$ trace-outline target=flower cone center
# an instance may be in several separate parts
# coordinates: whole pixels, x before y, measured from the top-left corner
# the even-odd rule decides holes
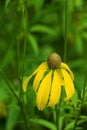
[[[49,55],[47,61],[48,65],[50,69],[56,69],[60,66],[61,62],[61,56],[60,58],[59,54],[55,53],[53,53]]]

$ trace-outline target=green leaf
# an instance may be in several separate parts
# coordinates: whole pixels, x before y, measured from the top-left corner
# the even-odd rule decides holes
[[[83,43],[82,39],[80,35],[76,35],[76,41],[75,46],[78,53],[78,54],[82,54],[83,52]]]
[[[38,32],[47,34],[52,35],[56,34],[55,33],[55,31],[51,28],[45,25],[36,25],[30,28],[31,33],[32,32]]]
[[[19,112],[19,108],[18,110],[15,104],[13,108],[13,106],[10,106],[10,108],[7,121],[6,124],[6,130],[12,130],[13,129],[15,125],[20,111]]]
[[[87,122],[87,117],[84,118],[79,120],[78,119],[77,125],[81,125],[82,123]]]
[[[83,59],[75,59],[77,60],[69,61],[68,63],[70,67],[71,68],[75,69],[76,68],[80,68],[86,64],[86,61]]]
[[[71,100],[72,100],[72,102],[75,108],[76,108],[76,107],[78,103],[78,94],[76,90],[75,91],[75,92]]]
[[[82,115],[81,114],[80,119],[84,119],[87,120],[87,116],[86,115]]]
[[[59,117],[59,123],[58,121],[59,125],[59,129],[62,130],[62,128],[64,121],[64,117],[65,119],[64,115]]]
[[[6,0],[5,5],[6,9],[7,8],[9,4],[11,1],[12,0]]]
[[[6,99],[6,101],[9,97],[8,92],[8,88],[7,90],[6,84],[2,78],[0,78],[0,100]]]
[[[14,56],[14,50],[11,48],[9,48],[5,54],[4,59],[3,59],[1,67],[5,67],[6,65],[10,63]]]
[[[38,14],[38,10],[39,12],[42,7],[44,3],[44,0],[32,0],[31,3],[32,4],[34,5],[36,13],[37,12]]]
[[[84,18],[82,22],[81,23],[80,28],[83,29],[87,29],[87,21],[86,23],[87,18]]]
[[[83,32],[82,34],[83,38],[87,40],[87,32]]]
[[[29,117],[35,117],[35,114],[34,109],[36,105],[36,98],[35,93],[32,86],[30,86],[29,85],[28,90],[25,96],[26,96],[26,100],[25,103],[26,103],[29,115]]]
[[[64,130],[73,130],[74,125],[74,121],[73,121],[69,123],[68,123],[65,128]]]
[[[80,72],[78,73],[79,70],[76,71],[78,72],[74,72],[75,80],[75,84],[77,91],[81,93],[83,88],[84,82],[84,78],[85,78],[84,74]]]
[[[83,130],[83,128],[81,127],[76,127],[76,130]]]
[[[82,6],[83,2],[82,0],[74,0],[74,2],[75,6],[79,8],[80,7]]]
[[[33,123],[36,123],[41,125],[51,130],[57,130],[55,125],[52,123],[46,120],[42,119],[39,119],[35,118],[37,119],[33,119],[29,120]]]
[[[28,34],[27,37],[28,40],[31,45],[32,48],[36,55],[37,54],[38,54],[39,51],[38,44],[35,37],[31,34]]]

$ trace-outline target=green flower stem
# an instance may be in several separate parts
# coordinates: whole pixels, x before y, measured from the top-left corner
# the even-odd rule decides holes
[[[68,38],[68,0],[65,0],[64,3],[64,42],[65,40],[64,45],[64,57],[63,61],[66,62],[67,58],[67,52]],[[58,107],[58,103],[55,107],[56,115],[56,120],[57,130],[59,130],[59,115],[60,111]]]
[[[25,32],[24,44],[23,57],[23,62],[22,75],[22,84],[23,82],[24,70],[25,57],[26,51],[26,34]]]
[[[24,121],[25,124],[27,129],[27,130],[31,129],[29,127],[29,122],[27,116],[25,105],[23,95],[23,88],[22,87],[23,83],[24,69],[25,61],[26,47],[26,39],[27,31],[24,25],[24,32],[22,33],[24,33],[23,37],[24,35],[24,40],[23,53],[22,66],[22,72],[20,82],[21,83],[20,86],[20,92],[19,96],[21,101],[20,106],[22,114]],[[24,17],[28,17],[26,15],[26,5],[25,5],[22,11],[22,20]],[[19,53],[19,58],[20,56],[20,52]],[[20,50],[20,48],[18,49]]]
[[[22,71],[22,76],[21,77],[23,78],[20,78],[21,73],[20,72],[20,46],[19,39],[17,39],[17,49],[18,63],[18,76],[20,80],[20,89],[19,98],[20,98],[19,101],[20,99],[19,103],[21,110],[24,121],[26,126],[27,130],[29,130],[29,126],[27,116],[24,108],[25,104],[24,106],[23,93],[22,85],[23,83],[24,67],[25,59],[26,43],[26,37],[24,40],[23,54],[23,58]]]
[[[67,49],[68,39],[68,0],[65,0],[65,1],[64,5],[65,3],[64,11],[64,42],[65,40],[64,45],[64,57],[63,61],[66,62],[67,53]]]
[[[57,130],[59,130],[59,112],[60,114],[59,110],[58,105],[59,104],[55,105],[56,117],[56,124]]]
[[[29,121],[28,121],[26,113],[24,107],[24,105],[21,101],[19,104],[20,106],[23,118],[26,128],[27,130],[31,129],[29,127]]]
[[[26,36],[25,36],[25,38],[24,38],[24,49],[23,49],[23,66],[22,66],[22,79],[19,80],[21,81],[21,85],[20,85],[20,95],[19,95],[20,96],[20,100],[21,100],[20,107],[21,107],[21,112],[22,112],[22,114],[27,130],[29,130],[29,123],[28,123],[27,115],[24,108],[25,107],[25,104],[24,104],[24,99],[23,99],[23,89],[22,89],[22,84],[23,84],[23,76],[24,76],[25,51],[26,52]],[[25,34],[26,35],[26,34]],[[19,55],[20,55],[20,54]]]
[[[83,86],[83,91],[81,99],[81,103],[78,111],[77,112],[76,118],[75,121],[73,130],[76,130],[77,123],[80,115],[83,104],[84,98],[85,93],[86,83],[87,78],[85,78],[84,87]]]
[[[19,38],[17,38],[17,60],[18,72],[18,77],[20,77],[20,49]]]
[[[20,86],[20,95],[19,95],[21,100],[23,100],[23,87],[22,89],[23,82],[24,70],[25,57],[26,47],[26,37],[25,35],[24,42],[23,55],[23,57],[22,64],[23,62],[22,67],[22,73],[20,81],[21,85]]]
[[[23,37],[24,35],[24,40],[23,53],[22,66],[22,71],[21,84],[20,95],[20,99],[21,97],[23,101],[23,90],[22,86],[23,82],[24,70],[25,61],[26,47],[26,41],[27,29],[27,25],[26,21],[24,21],[23,30],[23,35],[24,33]],[[22,20],[26,18],[27,20],[27,14],[26,5],[24,5],[24,7],[22,11]],[[24,0],[24,2],[25,2],[25,1]],[[20,54],[19,53],[19,55],[20,55]]]

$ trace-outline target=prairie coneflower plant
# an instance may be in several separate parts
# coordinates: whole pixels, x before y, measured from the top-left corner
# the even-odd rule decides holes
[[[36,103],[39,110],[42,110],[46,108],[47,107],[51,107],[55,106],[58,102],[60,98],[61,94],[61,90],[63,86],[65,88],[66,96],[64,100],[65,101],[67,101],[71,99],[74,93],[74,83],[73,85],[74,76],[72,72],[68,66],[68,65],[64,63],[61,61],[61,57],[56,53],[52,53],[52,54],[48,56],[47,62],[45,62],[41,63],[37,69],[28,77],[24,80],[23,85],[23,89],[25,93],[27,91],[27,87],[29,82],[33,75],[34,76],[35,76],[33,83],[33,88],[36,94]]]

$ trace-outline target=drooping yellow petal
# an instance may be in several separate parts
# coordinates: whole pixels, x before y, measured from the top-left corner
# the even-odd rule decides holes
[[[48,106],[52,107],[52,106],[56,105],[60,97],[61,91],[61,80],[60,76],[55,69],[54,74],[52,84],[51,92],[49,101]]]
[[[36,100],[37,106],[39,110],[43,110],[45,108],[48,101],[49,96],[51,87],[51,83],[52,73],[52,69],[44,78],[41,83],[38,90]]]
[[[62,62],[61,64],[62,68],[63,68],[69,72],[72,79],[73,80],[74,80],[74,76],[73,73],[68,66],[68,65]]]
[[[72,80],[69,74],[66,70],[62,69],[61,70],[63,74],[64,80],[64,84],[65,90],[67,97],[65,98],[65,102],[66,101],[72,98],[72,97],[74,93],[74,85]]]
[[[32,74],[24,80],[23,85],[23,91],[26,92],[27,88],[27,86],[30,80],[34,74]]]
[[[62,87],[64,84],[63,75],[59,67],[58,69],[56,69],[57,72],[60,77]]]
[[[47,62],[42,62],[44,63],[41,63],[37,69],[29,76],[24,80],[23,85],[23,89],[25,93],[27,89],[27,86],[32,76],[36,74],[36,73],[42,69],[42,70],[47,67]]]
[[[44,66],[44,68],[38,71],[38,72],[35,77],[33,84],[34,91],[36,92],[39,84],[43,77],[45,72],[46,72],[47,68],[47,66]]]
[[[47,62],[43,62],[43,64],[42,62],[36,70],[36,72],[43,70],[43,69],[48,67]]]

